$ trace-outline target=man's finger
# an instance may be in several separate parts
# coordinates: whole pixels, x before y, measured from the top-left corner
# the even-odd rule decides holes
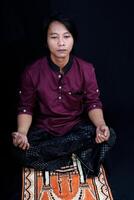
[[[13,132],[12,135],[13,138],[16,138],[18,136],[18,132]]]

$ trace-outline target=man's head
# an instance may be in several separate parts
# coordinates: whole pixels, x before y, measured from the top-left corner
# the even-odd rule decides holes
[[[75,43],[77,39],[77,33],[78,35],[76,28],[76,27],[73,21],[69,18],[64,16],[60,13],[56,13],[58,14],[51,15],[49,19],[45,21],[44,28],[44,42],[47,47],[47,45],[48,31],[51,24],[56,21],[64,25],[65,27],[72,36]]]
[[[45,25],[44,30],[44,36],[45,44],[49,53],[50,53],[51,59],[56,62],[57,59],[64,59],[65,63],[68,61],[71,52],[72,52],[74,45],[75,42],[77,38],[77,32],[74,23],[68,18],[60,14],[57,14],[50,17]]]

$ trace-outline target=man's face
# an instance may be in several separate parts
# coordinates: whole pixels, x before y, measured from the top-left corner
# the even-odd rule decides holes
[[[51,57],[55,59],[60,58],[69,58],[69,55],[73,47],[74,41],[74,40],[71,34],[63,24],[57,21],[55,21],[51,23],[48,29],[47,40],[47,44],[50,51],[50,53]]]

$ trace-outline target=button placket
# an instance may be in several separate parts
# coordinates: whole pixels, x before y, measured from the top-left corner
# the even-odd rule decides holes
[[[59,96],[58,94],[58,99],[61,100],[62,98],[62,85],[61,81],[62,75],[60,74],[59,73],[58,77],[60,80],[59,81],[58,90]]]
[[[61,79],[62,75],[60,74],[59,73],[58,78]]]

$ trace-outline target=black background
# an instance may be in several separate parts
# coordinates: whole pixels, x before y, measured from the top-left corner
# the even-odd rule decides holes
[[[1,50],[0,69],[0,86],[1,90],[0,101],[1,108],[0,133],[1,179],[2,184],[1,189],[0,196],[3,196],[2,200],[19,200],[19,194],[21,186],[21,175],[19,168],[11,156],[10,151],[11,140],[10,133],[16,129],[16,115],[17,89],[18,81],[22,70],[29,64],[44,54],[43,43],[43,33],[42,29],[43,21],[52,11],[61,11],[74,19],[79,33],[78,41],[76,45],[76,55],[88,61],[93,63],[95,68],[98,82],[101,92],[101,98],[104,108],[105,119],[108,125],[112,126],[116,132],[117,136],[116,144],[106,159],[108,178],[114,196],[114,200],[134,200],[133,182],[134,174],[134,150],[133,146],[134,134],[133,128],[134,102],[134,88],[133,90],[134,71],[134,6],[132,2],[128,1],[95,1],[85,0],[81,1],[71,0],[66,1],[62,0],[57,1],[55,0],[48,1],[40,0],[19,1],[15,0],[2,0],[0,9],[2,24],[1,22],[0,45]]]

